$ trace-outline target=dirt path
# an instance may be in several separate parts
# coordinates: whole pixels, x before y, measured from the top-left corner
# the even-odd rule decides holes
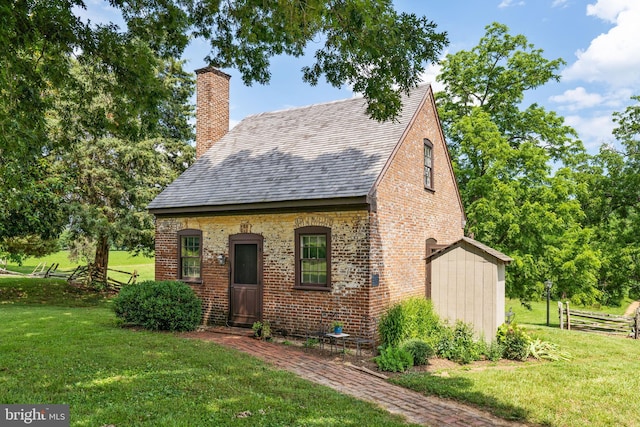
[[[633,301],[626,310],[623,316],[632,317],[634,316],[636,311],[640,305],[640,301]]]

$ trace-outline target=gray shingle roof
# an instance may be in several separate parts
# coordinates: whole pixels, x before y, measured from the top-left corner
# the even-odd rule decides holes
[[[378,122],[369,118],[365,113],[366,103],[364,99],[357,98],[255,115],[247,117],[216,143],[186,171],[149,204],[149,210],[248,204],[366,196],[370,191],[429,89],[429,85],[422,85],[412,91],[410,97],[403,96],[403,111],[397,122]]]

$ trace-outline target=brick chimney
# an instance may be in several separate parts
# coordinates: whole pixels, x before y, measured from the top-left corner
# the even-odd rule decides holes
[[[206,67],[194,71],[197,77],[196,80],[197,98],[196,105],[196,158],[200,157],[216,142],[222,138],[229,130],[229,81],[231,76],[212,67]]]

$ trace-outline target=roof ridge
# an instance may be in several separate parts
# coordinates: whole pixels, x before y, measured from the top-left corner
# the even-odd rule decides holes
[[[292,111],[306,109],[326,105],[336,104],[341,103],[358,100],[364,99],[363,96],[354,95],[353,97],[349,98],[345,98],[338,100],[329,101],[310,104],[302,106],[296,106],[274,110],[251,114],[244,117],[249,118],[265,115]]]
[[[319,106],[335,104],[354,101],[360,100],[364,100],[364,95],[356,92],[352,92],[353,96],[349,98],[344,98],[342,99],[316,103],[300,106],[296,106],[274,110],[257,113],[252,114],[245,116],[245,119],[263,115],[287,112],[291,111],[317,107]],[[400,96],[410,96],[411,92],[424,86],[430,86],[431,84],[427,82],[423,82],[416,85],[416,87],[410,89],[409,94],[402,92]]]

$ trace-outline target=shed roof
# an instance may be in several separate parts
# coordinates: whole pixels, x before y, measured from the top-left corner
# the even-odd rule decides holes
[[[470,246],[476,248],[502,263],[508,264],[514,259],[482,243],[468,237],[462,237],[461,239],[444,248],[433,253],[426,257],[427,260],[432,260],[459,247]]]
[[[359,198],[365,200],[400,140],[430,91],[430,85],[421,85],[402,98],[403,108],[397,121],[377,122],[366,115],[366,102],[362,97],[248,116],[217,142],[186,171],[150,203],[149,208],[154,213],[172,210],[199,208],[242,206],[282,202],[334,200]]]

